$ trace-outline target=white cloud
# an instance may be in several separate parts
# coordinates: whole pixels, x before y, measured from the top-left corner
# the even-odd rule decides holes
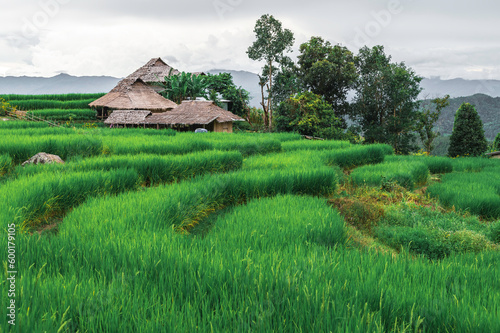
[[[63,71],[73,75],[108,75],[123,77],[153,57],[162,56],[173,61],[172,65],[182,70],[193,71],[225,68],[258,72],[261,64],[248,59],[245,51],[254,40],[253,25],[262,13],[271,13],[296,34],[296,48],[312,36],[320,36],[334,43],[341,43],[357,53],[356,37],[371,46],[381,43],[396,61],[404,61],[421,75],[430,76],[485,78],[500,78],[497,68],[498,41],[500,36],[500,24],[495,16],[500,4],[485,0],[476,1],[471,11],[469,1],[461,0],[430,1],[392,0],[377,1],[359,0],[353,2],[316,0],[298,4],[282,1],[243,0],[137,1],[107,1],[42,0],[25,3],[8,2],[3,7],[0,16],[2,23],[0,34],[0,46],[3,51],[0,55],[0,75],[37,75],[50,76]],[[391,11],[395,2],[400,10]],[[29,36],[22,32],[36,32]]]

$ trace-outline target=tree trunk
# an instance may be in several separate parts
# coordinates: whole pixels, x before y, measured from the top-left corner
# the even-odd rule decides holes
[[[269,82],[268,97],[268,101],[269,121],[269,131],[273,130],[272,129],[272,120],[273,116],[272,109],[272,72],[273,74],[272,67],[272,61],[270,61],[269,64]]]

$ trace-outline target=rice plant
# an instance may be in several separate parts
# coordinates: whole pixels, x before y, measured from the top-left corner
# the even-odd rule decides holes
[[[12,100],[8,100],[10,104],[18,109],[27,111],[30,110],[55,109],[82,109],[89,108],[89,104],[95,100],[94,98],[89,98],[91,99],[71,100],[64,101],[41,99]]]
[[[31,100],[35,99],[39,100],[56,101],[71,101],[78,100],[97,99],[105,95],[105,93],[75,93],[71,94],[53,94],[33,95],[29,95],[9,94],[0,96],[7,100]]]
[[[439,201],[445,206],[454,207],[488,218],[500,218],[500,172],[492,172],[484,171],[479,173],[474,173],[466,172],[449,174],[442,178],[442,182],[433,185],[428,188],[427,192],[430,196],[439,198]]]
[[[44,119],[54,121],[73,121],[96,120],[96,112],[88,108],[85,109],[43,109],[31,111],[27,112],[27,117],[33,116]]]
[[[118,169],[107,172],[96,171],[88,172],[79,172],[63,174],[51,173],[42,173],[34,176],[17,179],[7,183],[0,187],[0,201],[7,206],[0,212],[0,225],[6,225],[14,222],[20,230],[35,228],[49,221],[52,217],[61,215],[69,209],[80,204],[89,197],[107,194],[114,194],[135,188],[138,183],[138,175],[135,170],[127,169]]]
[[[16,165],[30,158],[37,153],[42,152],[58,155],[64,160],[69,157],[79,155],[84,157],[97,155],[102,152],[102,144],[100,139],[92,136],[73,134],[65,135],[42,135],[38,136],[22,135],[9,135],[3,138],[0,142],[0,151],[10,155]]]
[[[329,165],[336,165],[344,169],[348,169],[368,164],[374,164],[383,162],[385,155],[392,153],[392,147],[382,144],[373,144],[375,145],[358,146],[354,146],[344,149],[329,151],[325,151],[323,156]]]
[[[352,145],[347,141],[320,140],[301,140],[299,141],[291,141],[283,142],[282,145],[283,151],[306,150],[332,150],[346,148]]]
[[[185,155],[163,155],[143,154],[133,155],[99,156],[82,159],[78,158],[63,164],[29,165],[17,167],[15,173],[17,177],[24,177],[40,173],[60,173],[91,171],[108,171],[123,168],[134,169],[140,176],[141,182],[149,185],[179,181],[207,173],[227,172],[241,168],[243,159],[240,153],[236,152],[204,151],[204,152],[187,154]]]
[[[12,159],[9,154],[3,154],[1,155],[0,156],[0,177],[4,176],[7,173],[11,170],[13,166]]]
[[[387,162],[376,165],[366,165],[362,167],[354,169],[350,176],[352,183],[359,186],[363,185],[376,186],[382,186],[394,182],[401,186],[411,190],[416,186],[425,184],[429,176],[429,170],[425,164],[421,162],[412,162],[397,161],[393,162]]]
[[[428,168],[431,174],[440,174],[449,173],[453,171],[453,164],[452,159],[447,157],[433,156],[409,156],[396,155],[392,156],[388,156],[386,160],[389,161],[406,161],[410,162],[417,161],[424,163]]]
[[[9,129],[17,129],[36,128],[46,128],[50,126],[47,123],[43,122],[33,122],[17,120],[14,120],[10,121],[4,121],[0,122],[0,129],[1,131]]]

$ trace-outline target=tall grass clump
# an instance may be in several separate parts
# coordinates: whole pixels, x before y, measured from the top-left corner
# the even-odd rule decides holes
[[[416,161],[424,163],[428,168],[431,174],[438,174],[451,173],[453,170],[453,166],[452,159],[447,157],[435,156],[410,156],[395,155],[386,157],[386,161],[405,161],[412,162]]]
[[[157,154],[161,155],[174,154],[185,154],[200,151],[209,150],[213,150],[213,145],[199,136],[197,138],[193,137],[179,135],[162,137],[146,135],[140,136],[106,136],[102,137],[104,148],[104,152],[110,154],[122,155],[131,154],[138,154],[142,153],[147,154]]]
[[[427,193],[432,197],[437,197],[444,206],[451,207],[453,206],[462,210],[488,218],[500,218],[500,173],[483,171],[485,172],[474,173],[466,172],[449,174],[444,177],[441,183],[434,184],[427,189]]]
[[[6,205],[6,209],[0,212],[0,225],[4,226],[8,223],[15,223],[20,229],[28,229],[35,228],[49,221],[52,217],[61,215],[69,209],[82,203],[89,197],[103,195],[115,194],[136,188],[138,181],[138,175],[135,170],[127,169],[118,169],[107,172],[94,171],[90,172],[79,172],[63,174],[53,173],[43,173],[30,177],[23,177],[4,184],[0,189],[0,201]]]
[[[259,136],[255,135],[242,135],[231,133],[206,133],[202,136],[205,140],[213,145],[214,149],[223,150],[238,150],[243,156],[247,156],[259,154],[265,154],[279,152],[281,151],[281,142],[272,135]],[[184,134],[185,136],[192,137],[194,133]]]
[[[291,141],[283,142],[282,145],[283,151],[308,150],[333,150],[345,148],[352,146],[348,141],[346,141],[322,140],[302,140],[298,141]]]
[[[0,134],[3,136],[32,136],[37,137],[47,135],[77,134],[77,133],[74,129],[65,127],[33,127],[31,128],[24,128],[4,129],[0,129]]]
[[[59,173],[89,171],[96,170],[107,171],[122,168],[126,168],[133,169],[137,171],[143,183],[150,184],[166,183],[183,180],[207,173],[227,172],[240,169],[242,165],[243,159],[242,155],[238,152],[205,151],[205,152],[194,153],[183,155],[158,155],[148,154],[105,156],[92,157],[84,159],[78,159],[62,164],[28,165],[16,168],[16,175],[20,177],[37,174],[43,172]]]
[[[492,245],[484,235],[472,231],[462,230],[451,232],[422,226],[418,227],[393,227],[384,226],[375,228],[375,234],[378,239],[390,246],[397,249],[405,246],[410,252],[424,255],[430,259],[441,259],[455,253],[460,253],[471,252],[476,253],[486,250],[491,249]]]
[[[10,104],[18,109],[27,111],[30,110],[55,109],[89,109],[89,104],[96,99],[92,98],[90,99],[74,100],[62,101],[54,100],[38,99],[16,100],[9,100]]]
[[[111,128],[113,129],[106,128],[102,128],[94,131],[96,134],[104,136],[119,136],[124,137],[147,136],[175,136],[178,132],[172,129],[162,129],[160,130],[148,128]]]
[[[374,164],[383,162],[386,155],[391,152],[392,154],[392,146],[381,144],[373,144],[375,145],[357,146],[353,146],[348,148],[325,152],[324,157],[328,165],[337,165],[342,168],[348,169],[368,164]]]
[[[74,93],[70,94],[52,94],[32,95],[10,94],[0,96],[7,100],[31,100],[35,99],[37,100],[60,101],[69,101],[80,100],[97,99],[105,95],[105,93]]]
[[[32,116],[48,120],[57,121],[75,121],[94,120],[96,119],[96,115],[95,111],[87,108],[85,109],[43,109],[26,112],[28,117]]]
[[[477,252],[493,249],[493,243],[488,240],[488,226],[474,216],[465,216],[453,211],[443,213],[430,208],[423,207],[406,204],[386,208],[384,216],[380,220],[374,234],[382,242],[398,250],[404,247],[413,253],[422,254],[431,259],[441,259],[454,253]]]
[[[457,172],[479,172],[488,167],[498,165],[498,161],[492,160],[482,157],[459,157],[451,159],[453,166],[453,170]]]
[[[36,128],[47,128],[50,126],[45,122],[34,122],[17,120],[13,120],[11,121],[4,121],[0,122],[0,131],[6,130],[9,129],[17,129]]]
[[[20,163],[30,158],[37,153],[42,152],[58,155],[64,160],[69,157],[79,155],[84,157],[97,155],[102,152],[102,143],[99,138],[86,135],[69,134],[67,135],[43,135],[39,136],[19,135],[9,135],[3,138],[0,142],[0,151],[4,153],[8,153],[16,164]]]
[[[282,142],[293,141],[302,140],[302,135],[301,135],[297,133],[283,132],[275,133],[248,133],[240,132],[236,134],[241,137],[250,138],[248,139],[254,138],[252,139],[259,138],[267,138],[275,140]]]
[[[13,164],[12,159],[9,154],[1,154],[0,157],[0,177],[1,177],[7,173],[13,168]]]
[[[429,176],[429,171],[426,165],[421,162],[411,162],[399,161],[397,162],[387,162],[376,165],[366,165],[362,167],[354,169],[350,176],[352,183],[358,186],[366,185],[373,186],[382,186],[393,182],[410,190],[417,186],[425,184]]]

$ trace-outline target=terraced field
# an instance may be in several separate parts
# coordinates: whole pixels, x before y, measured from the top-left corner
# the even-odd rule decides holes
[[[4,265],[2,290],[9,289],[8,271],[17,271],[15,286],[16,326],[8,325],[8,315],[0,318],[0,331],[27,332],[421,332],[499,332],[500,288],[499,281],[500,204],[499,161],[482,159],[455,159],[393,155],[389,145],[360,146],[338,141],[308,141],[295,134],[197,133],[133,129],[89,129],[51,128],[35,123],[11,121],[0,123],[0,220],[2,231],[0,257]],[[24,160],[41,151],[60,155],[67,163],[59,165],[19,166]],[[10,269],[7,230],[15,228],[15,269]],[[8,304],[12,298],[2,291],[0,304]]]

